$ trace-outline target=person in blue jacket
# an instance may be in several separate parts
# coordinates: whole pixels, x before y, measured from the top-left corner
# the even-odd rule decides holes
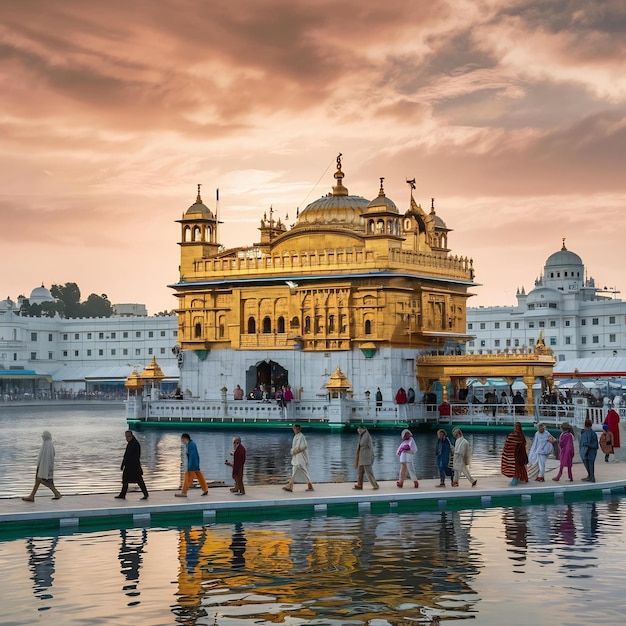
[[[200,469],[200,461],[197,446],[188,433],[181,434],[181,440],[186,447],[187,461],[187,466],[181,492],[174,495],[177,497],[187,497],[187,490],[193,485],[194,479],[197,479],[202,490],[202,496],[208,495],[208,487],[205,479]]]
[[[599,445],[597,435],[592,429],[592,420],[586,419],[584,426],[584,430],[580,433],[579,448],[580,456],[588,475],[580,480],[595,483],[595,461]]]

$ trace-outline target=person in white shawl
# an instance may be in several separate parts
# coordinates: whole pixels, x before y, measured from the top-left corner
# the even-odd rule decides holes
[[[38,457],[35,484],[30,495],[22,498],[23,501],[34,502],[36,492],[41,484],[49,488],[54,494],[53,499],[57,500],[62,497],[60,493],[56,488],[54,484],[53,479],[55,452],[50,431],[43,431],[42,436],[43,442]]]
[[[535,481],[544,482],[544,478],[547,458],[553,451],[553,444],[555,441],[554,437],[546,430],[544,423],[539,423],[528,455],[529,464],[538,464],[538,475]]]
[[[291,453],[292,475],[288,485],[284,486],[283,490],[291,492],[298,474],[301,474],[307,483],[307,487],[306,491],[313,491],[314,489],[308,471],[308,444],[299,424],[293,424],[294,437],[292,442]]]

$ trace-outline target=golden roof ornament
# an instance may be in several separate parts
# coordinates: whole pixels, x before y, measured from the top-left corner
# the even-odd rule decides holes
[[[144,388],[145,384],[136,369],[127,377],[124,385],[127,389],[132,390],[140,390]]]
[[[343,179],[345,175],[342,170],[342,165],[341,161],[342,153],[339,153],[336,160],[337,164],[337,169],[334,175],[335,180],[336,178],[337,184],[333,188],[332,196],[345,196],[349,195],[348,190],[343,184]]]
[[[144,370],[141,375],[141,378],[145,381],[159,381],[165,378],[165,376],[161,368],[158,364],[155,356],[150,363]]]
[[[342,371],[338,366],[331,376],[329,382],[326,384],[326,388],[330,391],[346,391],[352,387],[350,382]]]

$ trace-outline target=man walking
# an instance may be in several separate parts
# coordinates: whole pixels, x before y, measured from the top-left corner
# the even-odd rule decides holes
[[[238,436],[233,439],[233,451],[231,451],[232,461],[226,459],[225,464],[232,467],[232,477],[234,481],[234,487],[229,490],[236,495],[245,495],[245,490],[243,482],[244,465],[246,460],[246,448],[241,444],[241,440]]]
[[[307,482],[307,487],[306,491],[314,491],[313,486],[308,471],[308,444],[299,424],[293,424],[294,437],[292,442],[291,451],[292,476],[288,484],[281,489],[291,492],[293,490],[294,482],[300,473]]]
[[[121,466],[123,487],[119,495],[114,497],[118,499],[125,499],[129,483],[136,483],[140,488],[143,493],[142,500],[146,500],[149,496],[143,477],[143,472],[140,461],[141,452],[141,448],[139,443],[130,430],[126,430],[125,434],[127,445]]]
[[[187,490],[193,485],[194,479],[197,479],[202,490],[202,496],[208,495],[208,487],[205,479],[200,469],[199,454],[195,443],[187,432],[181,435],[181,442],[186,445],[187,463],[187,467],[184,478],[182,489],[180,493],[176,493],[174,497],[187,497]]]
[[[54,495],[52,499],[59,500],[62,496],[55,486],[53,479],[55,452],[50,431],[43,431],[42,436],[43,441],[38,457],[35,481],[31,494],[21,499],[28,502],[34,502],[36,493],[40,485],[42,484],[52,491]]]
[[[374,456],[371,435],[365,426],[361,425],[356,429],[359,435],[359,439],[356,454],[355,466],[358,470],[357,484],[352,489],[361,490],[363,489],[364,474],[366,474],[373,490],[380,488],[373,473],[372,467]]]

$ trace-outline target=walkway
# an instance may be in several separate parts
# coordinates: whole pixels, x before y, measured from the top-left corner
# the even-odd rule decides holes
[[[282,491],[281,485],[249,486],[245,496],[232,495],[227,485],[211,488],[207,497],[202,497],[199,489],[191,489],[187,499],[175,498],[174,491],[151,492],[149,501],[140,500],[141,491],[129,491],[126,500],[115,499],[113,494],[67,496],[57,501],[52,500],[44,486],[33,504],[17,498],[1,499],[0,533],[18,531],[23,533],[39,529],[73,529],[93,527],[146,526],[170,526],[179,523],[203,523],[299,516],[371,513],[379,514],[419,510],[473,508],[496,506],[511,506],[599,498],[606,495],[626,493],[626,463],[605,463],[601,457],[596,464],[596,484],[580,481],[585,474],[582,464],[574,464],[574,482],[553,482],[557,463],[550,460],[545,483],[532,481],[528,484],[509,487],[507,478],[500,476],[478,477],[478,484],[473,489],[464,478],[459,488],[437,488],[438,480],[421,480],[419,489],[412,488],[407,480],[402,490],[391,481],[381,482],[379,490],[372,490],[366,482],[363,491],[353,490],[353,483],[332,483],[316,484],[314,492],[305,492],[305,485],[296,485],[292,493]]]

